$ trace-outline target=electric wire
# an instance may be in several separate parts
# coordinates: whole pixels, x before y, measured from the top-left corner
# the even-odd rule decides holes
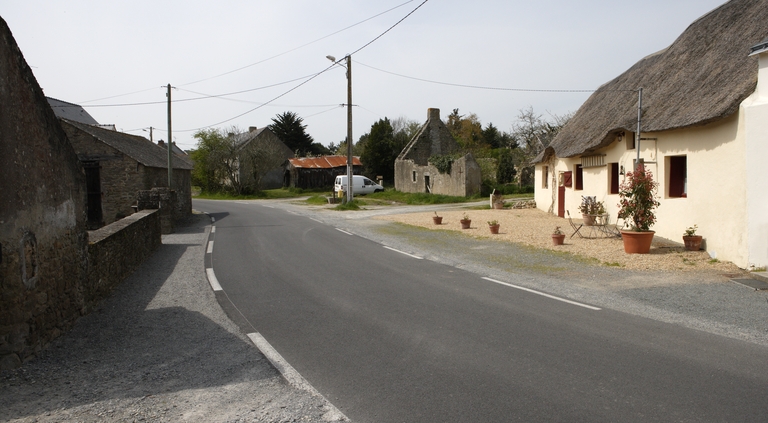
[[[233,73],[263,63],[320,41],[345,31],[375,18],[397,9],[415,0],[409,0],[398,5],[356,23],[339,30],[315,40],[271,57],[259,61],[221,74],[195,81],[179,85],[180,86],[186,86],[210,80]],[[150,91],[157,88],[150,88],[101,98],[77,102],[81,104],[121,97]],[[154,104],[156,103],[140,103],[137,105]],[[101,107],[108,107],[106,106],[98,106]],[[88,107],[95,107],[90,105]]]
[[[356,61],[356,64],[384,73],[408,79],[435,84],[458,87],[467,88],[487,90],[505,91],[524,92],[542,92],[565,93],[583,93],[594,92],[597,90],[571,89],[539,89],[517,88],[492,87],[462,84],[444,82],[409,76],[385,70]]]
[[[323,40],[332,36],[338,34],[361,24],[401,7],[415,0],[409,0],[405,2],[368,18],[354,24],[310,42],[262,60],[218,75],[192,82],[179,85],[184,86],[191,85],[231,74],[268,61],[292,52]]]
[[[281,94],[269,101],[231,118],[209,125],[193,129],[178,130],[174,132],[188,132],[197,131],[214,126],[217,126],[226,123],[250,113],[261,108],[270,103],[292,92],[311,81],[320,75],[332,69],[335,65],[339,64],[339,61],[335,61],[331,65],[287,91]],[[379,35],[349,55],[354,54],[362,50],[367,47],[397,26],[421,7],[429,0],[425,0],[405,16]]]

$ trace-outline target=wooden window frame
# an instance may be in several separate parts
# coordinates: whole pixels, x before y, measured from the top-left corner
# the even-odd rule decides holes
[[[678,156],[669,156],[668,167],[668,180],[667,193],[669,198],[687,198],[687,156],[683,155]]]
[[[575,165],[574,174],[574,190],[583,190],[583,168],[581,164],[577,164]]]
[[[609,164],[609,194],[619,194],[619,178],[620,174],[619,169],[619,163],[615,162]]]

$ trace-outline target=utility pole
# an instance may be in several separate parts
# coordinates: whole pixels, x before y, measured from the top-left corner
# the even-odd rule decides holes
[[[172,124],[171,101],[171,84],[167,84],[167,114],[168,136],[167,140],[168,160],[168,185],[169,189],[173,189],[172,182],[172,175],[173,171],[172,162]]]
[[[351,60],[351,55],[346,55],[348,87],[347,115],[347,171],[348,181],[347,190],[348,188],[347,199],[348,202],[353,200],[353,166],[352,145],[353,141],[352,136],[352,83]]]

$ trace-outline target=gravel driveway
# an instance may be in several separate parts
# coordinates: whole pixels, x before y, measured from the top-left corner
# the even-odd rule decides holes
[[[220,308],[204,275],[203,260],[208,220],[201,214],[191,225],[163,238],[163,246],[125,282],[97,311],[78,320],[73,330],[53,342],[42,354],[19,369],[0,373],[0,421],[25,422],[97,421],[282,422],[318,422],[343,419],[325,399],[289,385]],[[289,200],[269,204],[292,210],[381,243],[438,262],[592,304],[768,346],[768,294],[732,282],[730,272],[744,273],[726,264],[711,263],[703,258],[691,266],[673,252],[676,269],[605,265],[610,260],[586,258],[511,241],[512,228],[531,229],[533,220],[523,218],[528,211],[505,211],[501,237],[491,238],[485,227],[490,215],[501,220],[501,211],[465,210],[466,206],[371,207],[359,212],[336,212],[324,207],[309,207]],[[458,217],[466,211],[473,217],[475,230],[463,231],[458,228]],[[445,217],[444,224],[436,231],[430,217],[436,210]],[[549,228],[553,222],[541,221],[542,228]]]

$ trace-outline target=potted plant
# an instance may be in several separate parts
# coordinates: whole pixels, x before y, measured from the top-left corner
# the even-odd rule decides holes
[[[620,197],[618,218],[624,219],[631,228],[621,231],[624,247],[626,253],[637,253],[644,254],[649,252],[651,243],[655,232],[649,229],[656,222],[656,216],[654,210],[660,204],[656,198],[658,183],[653,181],[652,174],[645,169],[644,165],[640,164],[633,172],[628,172],[620,187],[619,193]]]
[[[696,223],[692,227],[688,227],[685,231],[683,235],[683,239],[686,250],[691,251],[696,251],[700,250],[703,237],[699,235],[696,235],[697,227]]]
[[[499,232],[500,225],[498,221],[496,220],[490,220],[492,221],[488,221],[488,223],[491,234],[498,234]]]
[[[442,216],[439,216],[436,211],[435,213],[434,211],[435,215],[436,216],[432,216],[433,222],[436,225],[441,225],[442,221]]]
[[[559,245],[563,245],[565,237],[565,232],[564,234],[560,226],[556,226],[551,236],[552,237],[553,245],[557,246]]]
[[[460,221],[462,230],[463,229],[469,229],[471,224],[471,220],[468,215],[467,213],[464,213],[462,218]]]
[[[583,220],[585,226],[593,226],[595,223],[595,217],[605,214],[605,209],[603,201],[597,201],[595,196],[582,196],[582,202],[580,206],[579,205],[579,210],[582,214]]]

